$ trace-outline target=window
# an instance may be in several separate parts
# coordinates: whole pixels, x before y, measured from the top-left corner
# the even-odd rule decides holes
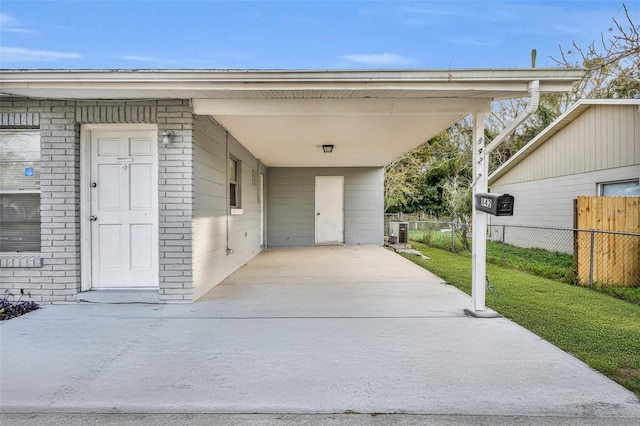
[[[41,248],[40,215],[40,135],[38,131],[2,130],[0,134],[0,252],[39,252]]]
[[[633,180],[621,181],[616,182],[600,183],[600,195],[605,196],[640,196],[640,182],[637,178]]]
[[[228,163],[229,192],[229,203],[230,207],[235,208],[241,208],[240,190],[241,162],[234,158],[229,158]]]

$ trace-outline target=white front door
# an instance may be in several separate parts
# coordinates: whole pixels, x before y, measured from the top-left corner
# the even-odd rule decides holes
[[[89,178],[91,270],[91,287],[97,289],[158,288],[158,250],[157,151],[157,132],[152,130],[128,130],[124,124],[119,130],[101,129],[90,131],[90,174]]]
[[[344,242],[344,176],[317,176],[315,186],[315,207],[316,217],[315,222],[316,226],[315,239],[316,244],[340,244]]]

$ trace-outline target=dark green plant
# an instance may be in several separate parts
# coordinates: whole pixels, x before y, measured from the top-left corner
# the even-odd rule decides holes
[[[2,321],[17,317],[29,312],[39,309],[39,305],[37,303],[30,301],[10,301],[6,298],[2,298],[4,299],[0,299],[0,321]]]

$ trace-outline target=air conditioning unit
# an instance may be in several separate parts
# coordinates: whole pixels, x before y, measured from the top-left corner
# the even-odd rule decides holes
[[[408,244],[408,222],[389,222],[389,226],[388,239],[390,243],[395,244]]]

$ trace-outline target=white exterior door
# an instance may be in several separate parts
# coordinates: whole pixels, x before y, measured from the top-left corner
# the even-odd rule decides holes
[[[158,250],[157,151],[157,132],[150,130],[127,130],[124,125],[121,130],[96,130],[90,132],[90,172],[89,181],[90,213],[91,287],[95,289],[158,288]]]
[[[316,228],[316,244],[340,244],[344,242],[344,176],[317,176],[315,186],[315,208],[316,216],[315,220]]]

